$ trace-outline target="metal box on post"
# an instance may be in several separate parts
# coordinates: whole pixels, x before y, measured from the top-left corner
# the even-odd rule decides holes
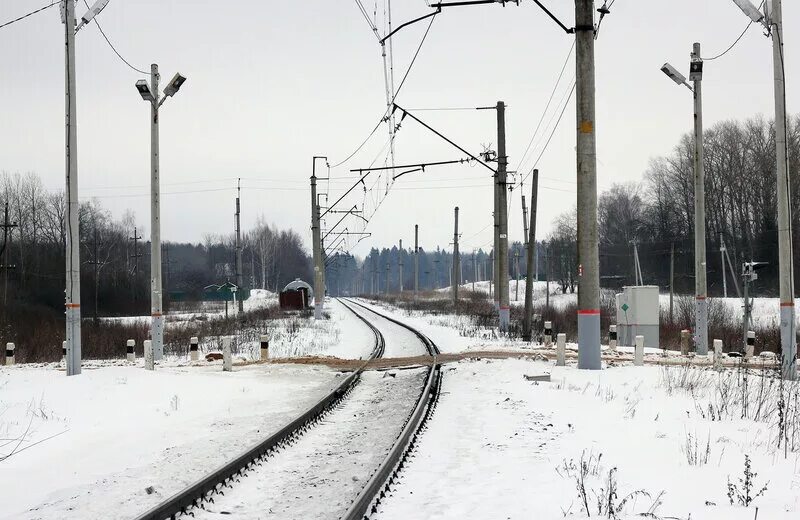
[[[645,347],[659,348],[659,329],[660,319],[659,290],[658,286],[629,286],[623,288],[623,292],[616,295],[617,330],[618,334],[618,345],[631,347],[635,345],[635,338],[639,335],[644,336],[645,342]]]

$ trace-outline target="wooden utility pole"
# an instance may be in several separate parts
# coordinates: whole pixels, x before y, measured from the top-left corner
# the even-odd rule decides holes
[[[5,204],[3,225],[3,241],[2,248],[0,248],[0,258],[4,261],[0,265],[4,272],[4,284],[3,305],[6,306],[7,302],[8,276],[8,271],[15,268],[15,266],[9,264],[8,257],[10,249],[10,242],[11,238],[10,234],[12,229],[18,227],[18,224],[9,221],[9,205],[7,201]]]
[[[461,274],[460,262],[458,225],[459,208],[455,206],[454,213],[454,242],[453,249],[452,272],[451,281],[454,305],[456,305],[458,301],[458,294],[460,282],[460,272]]]
[[[670,262],[670,282],[669,311],[670,323],[673,324],[674,320],[674,258],[675,252],[674,241],[671,245]]]
[[[134,253],[129,258],[134,258],[134,268],[132,274],[133,281],[132,286],[133,301],[136,302],[138,301],[138,293],[137,289],[138,275],[138,259],[143,255],[139,253],[138,247],[138,243],[142,238],[142,236],[138,235],[138,231],[136,227],[134,227],[134,232],[133,237],[129,237],[129,240],[132,240],[134,244]]]

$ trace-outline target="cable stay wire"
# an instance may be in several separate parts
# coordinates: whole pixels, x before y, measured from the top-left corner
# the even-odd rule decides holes
[[[98,19],[99,15],[96,15],[93,20],[106,42],[112,50],[123,63],[133,70],[141,74],[147,75],[151,73],[142,70],[135,67],[119,53],[106,34],[99,23]],[[86,5],[87,9],[90,8],[87,1],[84,0],[84,4]]]
[[[753,20],[750,21],[740,35],[735,40],[726,50],[721,53],[710,58],[701,58],[705,61],[712,61],[720,58],[724,56],[729,52],[737,45],[747,32],[753,24]],[[761,10],[764,4],[763,0],[757,9]]]
[[[575,48],[576,43],[574,39],[554,86],[549,98],[535,129],[519,163],[515,170],[519,171],[520,168],[525,161],[538,132],[546,116],[553,99],[570,59]]]
[[[392,106],[406,81],[426,40],[433,23],[437,15],[433,15],[426,30],[400,83],[395,91],[392,101]],[[354,157],[368,142],[380,127],[382,123],[386,122],[388,116],[392,109],[391,106],[387,108],[373,129],[360,145],[349,155],[343,160],[331,166],[331,168],[336,168],[344,164]]]
[[[551,132],[545,144],[536,160],[530,170],[521,181],[525,182],[536,168],[538,164],[548,147],[556,130],[559,126],[565,111],[571,100],[575,92],[576,82],[573,80],[572,86],[566,102],[565,102],[558,119]]]
[[[57,5],[58,1],[52,1],[51,3],[35,10],[10,21],[0,24],[0,29],[20,21],[25,19],[47,9],[55,5]]]

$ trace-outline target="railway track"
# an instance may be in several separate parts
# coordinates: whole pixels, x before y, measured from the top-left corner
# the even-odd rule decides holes
[[[349,493],[339,518],[351,520],[364,518],[380,500],[397,472],[402,468],[405,457],[416,441],[418,432],[433,409],[439,383],[439,366],[435,361],[427,370],[421,385],[416,386],[416,379],[423,379],[414,374],[394,376],[391,383],[376,380],[377,376],[364,373],[368,361],[383,356],[386,349],[386,338],[367,316],[371,314],[412,332],[434,358],[439,351],[429,339],[417,331],[352,300],[339,302],[361,319],[375,334],[375,345],[370,358],[313,407],[287,425],[213,472],[140,516],[138,520],[157,520],[178,518],[187,513],[200,516],[229,515],[237,509],[236,499],[232,498],[239,489],[259,480],[255,477],[242,482],[244,477],[267,474],[275,466],[277,474],[301,479],[302,486],[316,488],[322,485],[315,480],[317,474],[331,469],[316,460],[337,453],[351,454],[353,442],[368,443],[370,434],[360,422],[349,419],[349,428],[356,428],[349,437],[343,437],[337,432],[348,429],[334,425],[338,417],[348,418],[355,409],[366,416],[386,414],[379,424],[390,423],[401,415],[406,417],[381,462],[357,478],[344,486]],[[275,461],[296,444],[306,444],[296,449],[301,452],[322,451],[311,456],[303,453],[304,463],[319,466],[301,471]],[[268,517],[281,518],[280,507],[275,506],[264,512]],[[231,511],[218,508],[218,501],[225,504]],[[369,376],[365,385],[359,385],[365,376]],[[220,511],[203,511],[207,506]],[[422,388],[417,396],[413,388]],[[333,471],[328,480],[336,479]],[[246,518],[251,513],[239,512]]]

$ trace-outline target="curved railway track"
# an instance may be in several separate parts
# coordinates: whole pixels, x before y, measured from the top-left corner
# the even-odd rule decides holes
[[[375,337],[375,346],[368,360],[316,404],[293,421],[222,466],[140,516],[136,520],[151,520],[174,519],[208,503],[214,503],[214,497],[218,494],[225,494],[224,488],[233,488],[234,484],[279,451],[296,443],[303,435],[344,404],[361,380],[368,361],[384,356],[386,341],[381,331],[361,313],[367,312],[373,314],[413,333],[435,360],[428,369],[422,389],[400,432],[380,465],[376,468],[341,519],[353,520],[364,518],[373,511],[397,473],[402,467],[409,450],[413,447],[420,430],[434,408],[440,382],[437,358],[438,349],[426,336],[406,325],[352,300],[340,301],[342,305],[353,313],[371,329]],[[270,471],[266,468],[260,471]]]

